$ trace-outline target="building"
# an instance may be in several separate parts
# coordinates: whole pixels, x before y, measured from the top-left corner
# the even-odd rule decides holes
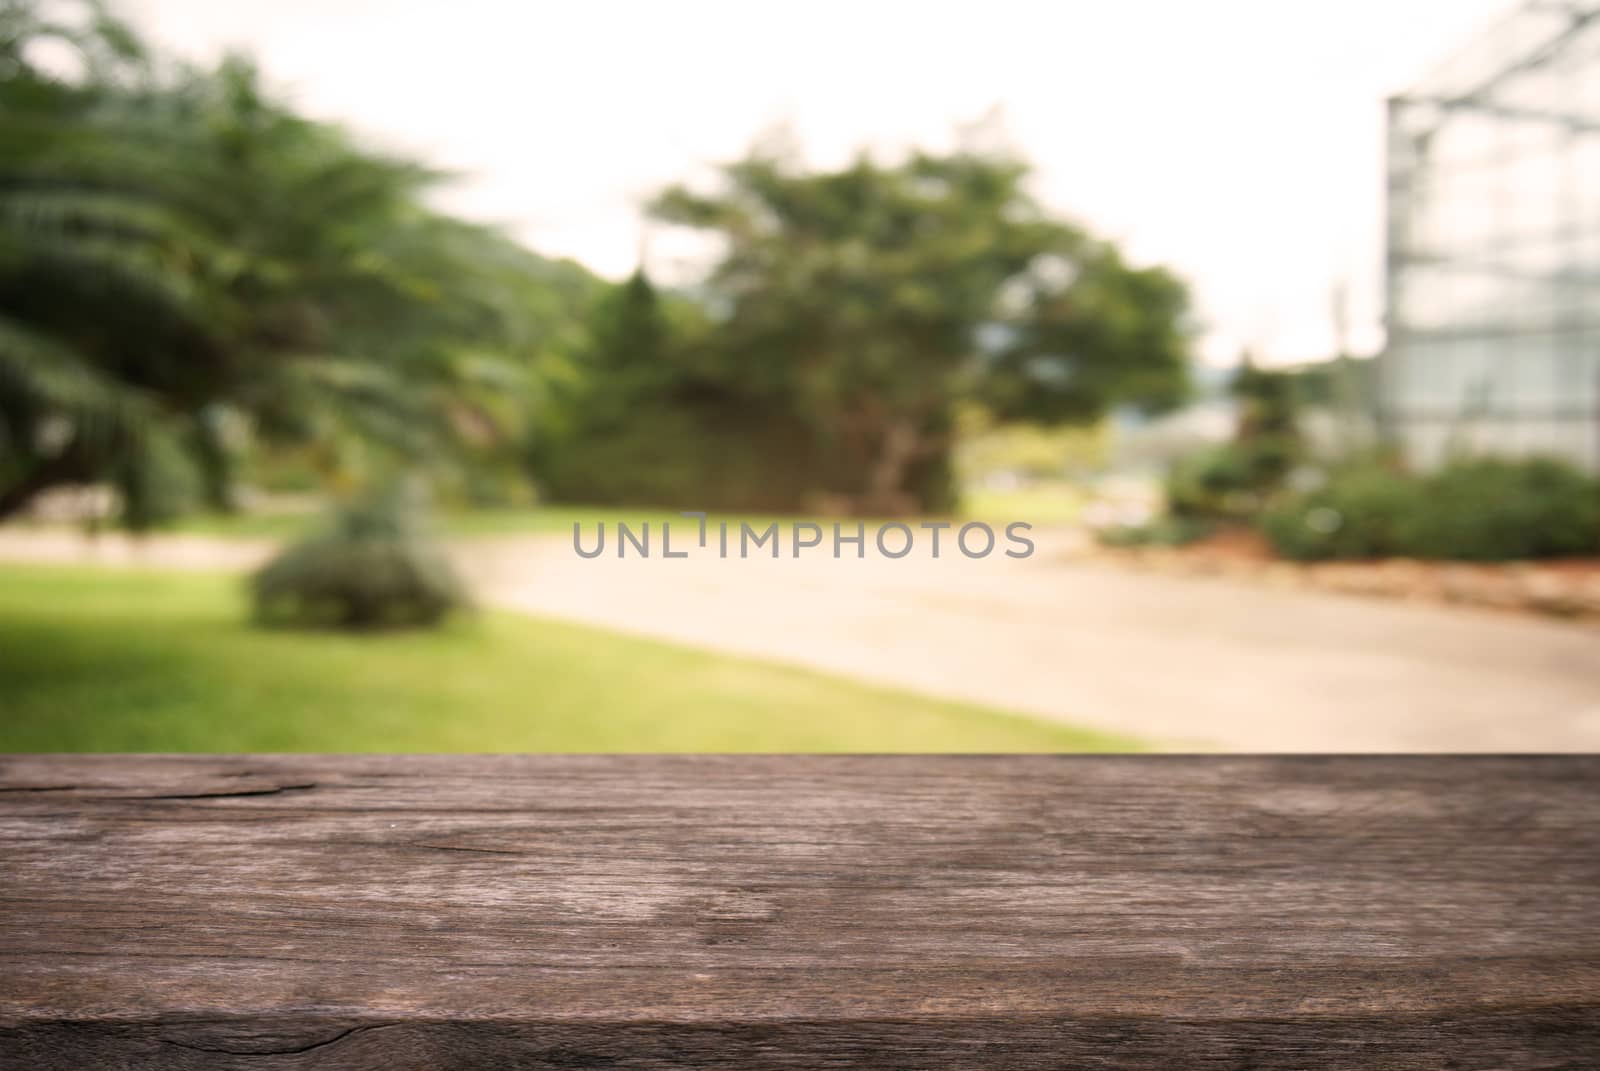
[[[1415,463],[1429,467],[1455,452],[1559,456],[1600,472],[1600,0],[1527,0],[1388,106],[1387,348],[1379,368],[1379,419],[1384,429]]]

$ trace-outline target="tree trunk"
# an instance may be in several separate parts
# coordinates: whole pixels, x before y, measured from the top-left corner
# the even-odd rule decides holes
[[[919,455],[923,445],[916,425],[909,420],[901,418],[889,421],[878,445],[877,455],[869,469],[866,492],[861,496],[860,512],[867,515],[894,516],[916,513],[920,505],[915,495],[908,492],[904,485],[912,463]]]

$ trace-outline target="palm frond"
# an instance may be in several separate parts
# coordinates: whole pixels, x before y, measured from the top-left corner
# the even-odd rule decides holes
[[[146,418],[154,412],[153,402],[135,389],[118,382],[85,360],[69,346],[39,334],[13,319],[0,315],[0,379],[10,391],[29,394],[42,406],[57,407],[82,417],[121,421]]]

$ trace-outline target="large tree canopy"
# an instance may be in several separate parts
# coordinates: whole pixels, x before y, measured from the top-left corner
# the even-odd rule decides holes
[[[721,255],[688,293],[658,293],[641,273],[596,305],[593,277],[576,266],[545,261],[498,234],[430,210],[425,198],[444,176],[365,146],[338,127],[305,119],[273,96],[243,58],[198,70],[160,59],[94,0],[0,0],[0,518],[60,483],[113,483],[133,523],[169,512],[174,489],[195,485],[215,504],[226,503],[241,442],[297,445],[332,480],[391,464],[424,465],[478,486],[529,460],[550,489],[566,498],[789,509],[835,504],[874,513],[945,507],[951,502],[950,451],[959,406],[975,401],[1000,420],[1089,421],[1114,405],[1168,406],[1184,387],[1186,291],[1164,270],[1129,266],[1114,246],[1046,213],[1026,192],[1026,168],[1014,159],[964,152],[814,171],[761,151],[725,168],[715,190],[668,189],[651,205],[654,218],[711,235]]]
[[[546,262],[487,229],[459,222],[426,208],[423,197],[442,175],[365,148],[338,128],[302,118],[265,92],[252,65],[235,57],[213,70],[184,69],[153,59],[134,34],[96,4],[46,5],[0,0],[0,517],[56,484],[110,480],[121,488],[130,521],[158,516],[177,469],[197,470],[214,502],[228,495],[229,434],[313,444],[336,471],[380,451],[415,464],[492,451],[518,431],[537,395],[531,358],[550,341],[552,290],[586,286],[587,273]]]
[[[1163,269],[1130,267],[1113,246],[1045,213],[1025,190],[1026,166],[1015,160],[961,152],[946,156],[918,154],[892,167],[864,156],[839,171],[809,171],[760,152],[723,169],[721,188],[707,194],[679,186],[666,191],[651,206],[655,218],[713,234],[722,252],[700,289],[714,325],[697,343],[716,380],[735,387],[751,404],[782,411],[809,428],[823,452],[843,459],[844,485],[826,489],[852,496],[863,510],[896,512],[938,504],[943,492],[928,475],[946,472],[955,404],[978,400],[1003,419],[1052,421],[1092,419],[1114,404],[1166,407],[1180,399],[1186,380],[1186,289]]]

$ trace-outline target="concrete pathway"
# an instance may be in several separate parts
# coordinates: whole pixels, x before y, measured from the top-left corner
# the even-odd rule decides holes
[[[486,604],[798,665],[939,696],[964,699],[1140,737],[1169,748],[1262,751],[1600,751],[1600,628],[1496,613],[1132,572],[1071,556],[1071,537],[1044,539],[1033,559],[910,556],[901,560],[720,558],[701,550],[686,560],[578,558],[567,535],[460,542],[457,556]],[[72,536],[0,530],[0,559],[243,568],[267,553],[261,545],[191,538],[131,542],[104,536],[92,548]]]

